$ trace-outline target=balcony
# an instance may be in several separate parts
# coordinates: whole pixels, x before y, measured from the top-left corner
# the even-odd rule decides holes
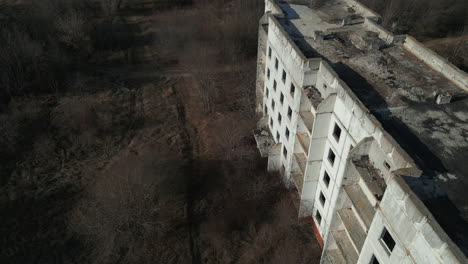
[[[353,158],[352,162],[356,169],[359,173],[366,186],[368,190],[374,197],[376,199],[380,201],[381,200],[386,189],[386,185],[385,181],[381,175],[380,171],[374,167],[370,161],[368,156],[361,156],[358,158]]]
[[[304,180],[304,175],[296,172],[297,173],[291,173],[291,178],[296,188],[299,195],[302,193],[303,184]]]
[[[302,174],[304,175],[306,167],[307,161],[307,160],[306,156],[302,153],[294,153],[294,158],[295,164]]]
[[[302,123],[302,124],[309,135],[311,135],[314,121],[314,115],[309,111],[301,111],[303,112],[299,112],[300,119]],[[301,125],[300,123],[299,125]]]
[[[317,109],[319,104],[323,101],[323,99],[320,92],[314,87],[312,86],[308,86],[303,89],[304,93],[310,101],[315,110],[316,109]]]
[[[307,156],[309,152],[310,138],[308,134],[306,133],[302,133],[304,134],[296,134],[297,139],[301,147],[304,152],[305,155]]]
[[[356,185],[345,186],[344,189],[351,201],[359,217],[366,227],[368,229],[369,229],[376,211],[374,207],[371,204],[359,185],[355,184]]]
[[[259,150],[262,157],[268,157],[269,153],[274,146],[275,146],[275,142],[269,130],[268,125],[268,117],[264,117],[259,121],[257,125],[258,129],[255,129],[253,132],[257,145],[257,147]]]
[[[336,249],[332,249],[334,250],[326,250],[321,261],[321,264],[346,264],[346,262],[340,250]]]
[[[355,248],[358,252],[361,252],[363,246],[367,235],[364,230],[352,209],[350,208],[346,208],[337,211],[338,215],[342,221],[346,231],[351,239],[352,242]]]
[[[359,256],[348,237],[348,236],[344,230],[340,230],[342,231],[332,231],[332,235],[336,242],[337,246],[339,249],[345,261],[345,263],[353,264],[357,263]]]

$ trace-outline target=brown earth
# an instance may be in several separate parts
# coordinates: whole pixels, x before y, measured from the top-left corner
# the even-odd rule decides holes
[[[120,20],[139,27],[138,33],[149,37],[118,54],[102,54],[94,59],[101,66],[79,65],[90,77],[80,83],[85,89],[69,94],[60,94],[14,100],[0,116],[1,145],[18,153],[4,168],[11,173],[0,188],[0,210],[2,217],[0,258],[5,263],[318,263],[321,251],[310,226],[299,223],[292,197],[279,181],[279,176],[265,173],[266,162],[260,158],[251,132],[257,119],[254,112],[255,58],[240,56],[225,60],[225,53],[231,54],[239,49],[220,45],[218,36],[222,35],[224,12],[232,12],[241,1],[233,1],[228,9],[222,5],[180,9],[140,14],[130,6],[121,12]],[[205,19],[221,22],[221,26],[206,27]],[[195,41],[188,41],[196,35],[201,36]],[[170,28],[179,32],[170,34]],[[205,15],[214,12],[215,16]]]

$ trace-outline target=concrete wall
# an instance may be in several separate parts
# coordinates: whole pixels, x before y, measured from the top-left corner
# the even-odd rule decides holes
[[[264,49],[265,56],[263,71],[264,72],[263,110],[267,106],[269,119],[273,119],[273,125],[269,122],[270,130],[275,140],[286,148],[288,153],[287,157],[280,155],[278,162],[284,166],[286,179],[288,179],[293,166],[293,153],[297,153],[297,149],[296,138],[301,101],[301,97],[305,96],[302,91],[302,86],[316,81],[311,72],[311,67],[321,64],[319,59],[307,59],[288,36],[274,16],[267,14],[268,18],[268,34],[266,44],[260,48]],[[290,93],[291,85],[295,85],[295,93]],[[290,119],[288,116],[288,111],[290,107],[293,112]],[[283,82],[283,70],[286,74],[286,78]],[[286,128],[289,132],[289,139],[286,135]],[[278,120],[279,115],[281,115],[281,124]],[[267,8],[274,8],[276,5],[271,5]],[[274,100],[275,109],[271,108]],[[279,63],[276,69],[276,59]],[[284,98],[282,104],[280,98]],[[279,140],[276,138],[279,133]],[[266,2],[271,4],[271,0]],[[268,71],[271,74],[267,76]]]
[[[265,29],[265,24],[267,23],[268,19],[267,15],[264,15],[260,20],[258,40],[257,63],[256,91],[256,112],[261,114],[264,110],[263,105],[263,98],[265,95],[263,94],[264,90],[265,82],[265,75],[266,77],[265,68],[266,55],[267,43],[268,33]]]
[[[307,59],[300,50],[290,38],[278,21],[274,16],[269,16],[269,32],[268,37],[271,44],[275,49],[282,63],[285,67],[290,73],[293,79],[296,83],[298,88],[303,87],[309,85],[314,85],[313,80],[307,80],[310,82],[306,82],[305,76],[305,72],[310,71],[310,65],[309,61],[313,61],[317,59]]]
[[[400,177],[397,176],[387,182],[388,186],[385,194],[376,215],[374,219],[361,255],[358,263],[368,263],[373,253],[375,254],[381,263],[466,263],[467,260],[437,223],[431,214],[423,204]],[[396,242],[396,247],[390,254],[384,247],[380,240],[381,233],[384,227],[389,231]]]
[[[404,44],[405,48],[427,64],[437,71],[441,73],[447,78],[466,91],[468,91],[468,74],[462,71],[452,64],[445,59],[440,56],[430,49],[426,47],[412,37],[407,35]]]

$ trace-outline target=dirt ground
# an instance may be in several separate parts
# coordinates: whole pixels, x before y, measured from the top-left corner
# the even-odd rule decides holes
[[[137,27],[135,45],[118,53],[104,54],[97,58],[99,66],[83,66],[84,70],[95,75],[80,84],[87,89],[71,94],[49,95],[13,101],[7,111],[0,114],[1,136],[11,138],[2,146],[21,150],[7,168],[11,173],[0,188],[0,213],[2,217],[0,258],[2,263],[318,263],[321,251],[310,226],[299,223],[291,194],[281,184],[277,175],[267,174],[265,161],[260,158],[251,132],[257,120],[254,111],[255,58],[222,60],[218,54],[232,50],[216,46],[211,38],[201,36],[197,43],[185,43],[186,38],[204,34],[205,21],[199,19],[209,10],[202,8],[187,8],[157,12],[141,12],[130,6],[119,14],[122,21]],[[174,26],[183,33],[172,34],[168,33]]]

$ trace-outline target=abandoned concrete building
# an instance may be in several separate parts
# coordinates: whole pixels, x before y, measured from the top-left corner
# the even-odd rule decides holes
[[[319,7],[287,1],[265,0],[265,13],[260,21],[259,36],[257,88],[257,111],[262,117],[254,133],[261,155],[268,158],[268,171],[279,171],[286,185],[296,194],[300,218],[313,226],[318,240],[323,248],[321,263],[468,263],[468,105],[468,75],[433,52],[408,35],[393,35],[380,26],[381,17],[355,0],[331,0]]]

